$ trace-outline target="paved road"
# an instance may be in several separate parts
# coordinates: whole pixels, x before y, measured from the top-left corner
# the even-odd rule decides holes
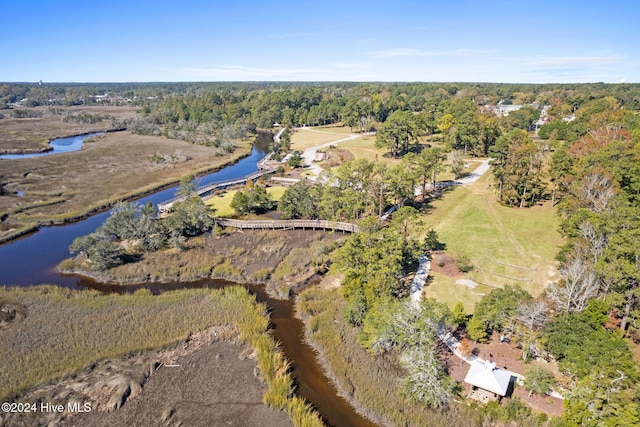
[[[346,137],[340,138],[334,141],[308,148],[303,152],[302,156],[304,160],[307,171],[312,172],[308,179],[315,181],[323,169],[318,164],[314,162],[319,149],[328,147],[331,145],[335,145],[345,141],[356,139],[362,135],[350,134]],[[333,132],[328,132],[303,127],[296,130],[303,131],[314,132],[321,133],[330,134]]]
[[[475,170],[465,177],[453,182],[457,185],[463,185],[472,183],[478,180],[482,175],[488,171],[490,167],[490,163],[491,159],[487,159],[480,164]]]

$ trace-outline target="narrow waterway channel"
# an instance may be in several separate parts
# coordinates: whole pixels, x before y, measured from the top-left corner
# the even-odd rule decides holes
[[[18,154],[8,154],[0,155],[0,160],[6,160],[39,157],[71,152],[81,150],[85,139],[104,134],[104,132],[94,132],[96,133],[91,133],[56,139],[52,140],[49,144],[51,149],[43,152]]]
[[[89,279],[74,276],[58,274],[55,270],[56,265],[69,256],[68,247],[75,238],[92,232],[107,219],[108,212],[103,212],[77,222],[60,226],[44,227],[33,234],[0,246],[0,286],[31,286],[41,284],[50,284],[77,289],[93,289],[109,293],[131,292],[141,287],[149,288],[154,293],[175,289],[199,287],[217,288],[236,284],[229,282],[214,280],[205,280],[191,283],[151,284],[127,287],[101,284]],[[338,393],[324,373],[316,358],[315,352],[304,340],[304,328],[302,322],[295,317],[293,302],[271,299],[261,286],[244,285],[261,301],[269,307],[275,338],[280,342],[287,357],[292,361],[294,378],[297,385],[297,392],[314,406],[328,425],[333,427],[352,426],[372,426],[375,425],[359,415]],[[229,179],[246,175],[257,169],[256,163],[265,155],[270,136],[264,135],[254,146],[251,155],[232,165],[198,180],[200,185],[215,181]],[[139,199],[140,203],[152,202],[156,204],[173,196],[175,187]]]

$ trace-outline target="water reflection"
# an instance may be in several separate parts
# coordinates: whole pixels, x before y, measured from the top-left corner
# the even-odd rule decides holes
[[[54,139],[48,144],[54,149],[47,151],[35,153],[15,154],[10,154],[0,155],[0,159],[16,159],[38,157],[71,152],[80,150],[82,148],[84,140],[91,137],[104,134],[104,132],[97,132],[83,135]]]

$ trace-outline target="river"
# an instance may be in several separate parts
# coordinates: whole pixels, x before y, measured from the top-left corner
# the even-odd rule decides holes
[[[17,286],[30,286],[40,284],[52,284],[77,289],[95,289],[105,292],[130,292],[142,286],[124,287],[98,283],[92,280],[71,275],[61,275],[55,271],[56,265],[69,256],[68,247],[75,238],[92,232],[104,222],[110,213],[102,212],[77,222],[59,226],[42,227],[38,232],[0,246],[0,285]],[[280,342],[287,357],[292,361],[294,378],[298,388],[298,393],[315,407],[329,426],[373,426],[373,424],[356,413],[344,399],[338,396],[336,390],[326,376],[317,361],[314,350],[304,340],[304,328],[302,322],[295,317],[293,302],[271,299],[262,287],[246,285],[259,301],[266,303],[269,308],[275,338]],[[257,163],[266,153],[270,138],[270,134],[261,134],[248,157],[219,171],[197,179],[199,186],[211,182],[244,176],[257,170]],[[194,283],[150,284],[142,285],[156,293],[166,290],[190,287],[208,287],[217,288],[234,284],[230,282],[211,280],[203,280]],[[176,186],[138,199],[139,203],[151,202],[157,204],[174,196]]]

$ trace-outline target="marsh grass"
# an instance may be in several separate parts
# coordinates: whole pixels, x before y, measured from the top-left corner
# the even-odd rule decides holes
[[[258,270],[253,273],[252,276],[257,282],[262,283],[266,282],[269,278],[271,274],[272,270],[271,268],[264,268],[259,270]]]
[[[67,116],[72,115],[87,114],[107,116],[120,120],[136,116],[137,107],[127,106],[75,106],[58,108],[53,112],[50,107],[36,107],[32,109],[39,117],[25,118],[5,117],[0,123],[0,146],[7,150],[37,150],[47,146],[50,140],[54,138],[77,135],[89,132],[108,130],[111,126],[111,120],[109,119],[89,124],[63,120]]]
[[[344,237],[333,234],[334,239],[323,239],[318,234],[310,241],[306,247],[293,248],[274,270],[267,283],[267,289],[269,293],[280,298],[287,298],[290,294],[291,289],[298,284],[305,281],[315,274],[325,272],[331,262],[331,252],[344,242]]]
[[[50,286],[40,286],[33,288],[0,288],[1,297],[19,302],[25,307],[26,317],[0,331],[1,338],[0,357],[5,368],[0,373],[0,397],[6,398],[18,394],[28,388],[44,381],[71,373],[95,361],[145,350],[166,347],[186,339],[191,331],[198,331],[217,324],[233,323],[234,317],[240,315],[240,309],[229,291],[195,290],[169,292],[154,297],[148,290],[126,295],[105,295],[92,291],[76,291]]]
[[[304,290],[299,294],[296,305],[298,314],[304,321],[308,341],[318,351],[320,360],[341,393],[347,397],[360,412],[381,425],[442,425],[469,426],[482,425],[478,415],[466,407],[454,404],[448,411],[437,411],[408,402],[401,397],[400,390],[404,374],[394,361],[395,356],[372,356],[358,343],[358,329],[350,326],[344,321],[343,311],[345,304],[337,289],[324,289],[320,286]]]
[[[153,349],[169,347],[185,340],[192,333],[217,325],[232,326],[239,341],[252,347],[255,351],[259,370],[267,386],[263,400],[271,406],[288,411],[296,426],[322,426],[318,416],[305,402],[293,395],[294,389],[288,361],[268,330],[269,322],[266,306],[257,302],[244,287],[233,286],[218,290],[195,289],[166,292],[155,296],[143,289],[132,294],[106,295],[93,291],[77,291],[51,286],[39,286],[28,288],[0,288],[0,300],[3,305],[22,307],[26,315],[14,321],[10,326],[0,330],[0,359],[4,363],[0,374],[0,400],[6,401],[41,383],[68,375],[98,361]],[[113,377],[110,381],[114,391],[108,404],[115,408],[122,404],[124,398],[137,394],[151,367],[145,366],[130,375]],[[166,420],[171,417],[172,410],[168,407],[160,417]]]
[[[299,273],[308,274],[311,268],[316,268],[310,274],[323,269],[329,259],[328,252],[342,241],[342,235],[334,235],[319,231],[304,231],[298,230],[287,232],[267,230],[230,233],[221,237],[217,235],[200,236],[186,241],[181,250],[169,249],[140,255],[135,261],[117,266],[102,272],[88,271],[80,257],[64,260],[58,266],[58,270],[67,273],[82,274],[103,282],[123,284],[134,284],[150,282],[191,281],[207,278],[226,279],[244,283],[265,283],[272,275],[275,268],[290,255],[290,251],[295,251],[279,271],[282,277],[291,277]],[[279,284],[285,281],[277,278]],[[288,287],[284,297],[288,297]]]
[[[234,265],[229,260],[225,260],[224,262],[215,266],[212,271],[212,275],[215,277],[227,279],[234,279],[243,280],[242,270]]]

